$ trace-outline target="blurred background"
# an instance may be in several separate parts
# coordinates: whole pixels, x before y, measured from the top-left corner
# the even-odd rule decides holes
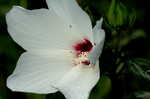
[[[92,21],[93,27],[97,21],[102,17],[104,17],[103,28],[106,32],[106,38],[104,47],[103,52],[100,58],[101,78],[98,83],[93,89],[90,95],[90,99],[150,99],[150,32],[149,28],[150,16],[149,17],[150,9],[150,0],[76,0],[79,4],[89,15]],[[43,95],[26,93],[14,92],[10,91],[6,86],[6,81],[7,77],[11,74],[15,67],[18,59],[21,54],[25,51],[12,40],[8,33],[5,18],[5,14],[11,9],[13,5],[18,5],[28,9],[32,9],[47,8],[45,0],[0,0],[0,99],[65,99],[63,95],[59,92],[53,94]]]

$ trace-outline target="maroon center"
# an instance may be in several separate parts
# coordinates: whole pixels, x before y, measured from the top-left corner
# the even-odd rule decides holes
[[[87,39],[85,39],[81,42],[80,42],[73,46],[76,51],[80,53],[81,52],[90,52],[92,50],[93,46],[91,42]]]
[[[76,52],[76,56],[79,57],[80,56],[82,52],[90,52],[92,50],[93,46],[91,42],[87,39],[85,39],[81,42],[80,42],[73,46]],[[82,64],[87,65],[91,64],[90,63],[88,60],[84,60],[83,62],[82,60]]]

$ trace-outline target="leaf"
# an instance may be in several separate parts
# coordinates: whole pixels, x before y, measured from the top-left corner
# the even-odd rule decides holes
[[[150,91],[150,60],[138,58],[130,60],[127,62],[128,67],[127,65],[128,69],[127,69],[130,74],[131,74],[130,77],[133,77],[131,78],[137,81],[136,83],[138,84],[139,88],[137,89],[143,90]]]
[[[33,94],[26,94],[26,99],[46,99],[46,95]]]
[[[93,90],[91,95],[90,99],[109,99],[109,96],[112,89],[112,84],[111,79],[107,76],[101,76],[100,80],[95,88],[95,90]]]
[[[129,99],[150,99],[150,92],[144,91],[136,91],[138,92],[134,92],[134,93],[130,95]]]
[[[20,6],[21,6],[25,8],[29,7],[28,6],[27,0],[20,0]]]
[[[128,68],[129,72],[133,74],[139,78],[142,79],[146,80],[150,82],[150,60],[138,58],[128,61]]]

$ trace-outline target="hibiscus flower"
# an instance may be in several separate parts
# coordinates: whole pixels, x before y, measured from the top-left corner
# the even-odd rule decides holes
[[[18,61],[17,65],[13,73],[8,77],[7,82],[7,86],[13,91],[27,92],[34,93],[45,94],[50,93],[54,93],[58,91],[62,92],[67,99],[87,99],[91,90],[95,85],[98,81],[100,77],[99,68],[99,61],[98,59],[101,53],[104,41],[105,36],[105,32],[101,28],[102,23],[102,19],[97,22],[96,26],[92,29],[91,21],[89,17],[79,6],[75,0],[46,0],[49,9],[28,10],[18,6],[15,6],[7,13],[6,18],[9,33],[14,41],[20,45],[20,46],[26,50],[20,57]]]

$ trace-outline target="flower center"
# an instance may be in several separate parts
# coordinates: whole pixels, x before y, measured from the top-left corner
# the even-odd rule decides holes
[[[92,50],[93,46],[91,42],[87,39],[82,40],[84,41],[78,43],[73,46],[73,47],[75,51],[75,55],[74,64],[77,65],[84,64],[85,65],[89,65],[90,63],[90,61],[88,59],[88,53]]]
[[[93,46],[91,42],[87,39],[85,39],[81,42],[80,42],[73,46],[76,51],[81,52],[90,52],[92,50]]]

